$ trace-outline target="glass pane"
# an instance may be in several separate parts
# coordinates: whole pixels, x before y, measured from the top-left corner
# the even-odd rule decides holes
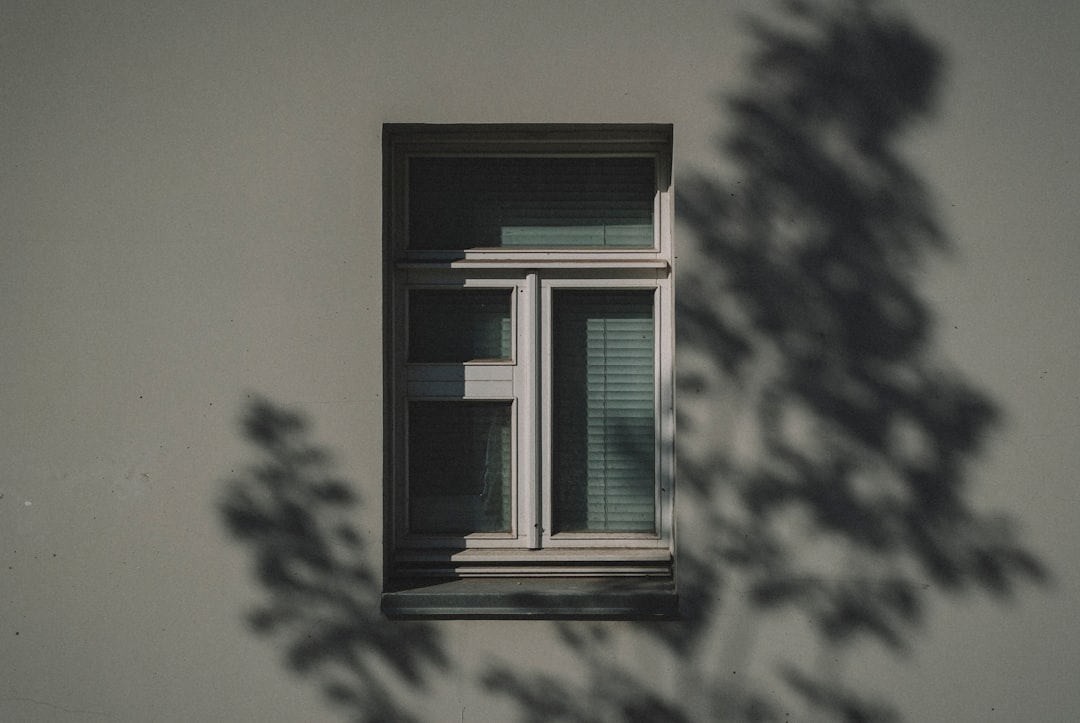
[[[511,402],[433,401],[414,401],[409,403],[408,428],[408,454],[409,528],[412,533],[440,533],[509,532],[511,528],[512,433],[511,428]]]
[[[459,363],[482,360],[510,360],[512,354],[511,289],[475,290],[454,289],[450,290],[411,290],[409,294],[409,362]]]
[[[654,159],[649,157],[412,157],[409,161],[409,247],[417,249],[460,249],[480,247],[651,247],[653,243],[653,204],[656,188]]]
[[[655,436],[653,291],[556,291],[553,300],[553,513],[556,531],[654,532],[655,528]]]

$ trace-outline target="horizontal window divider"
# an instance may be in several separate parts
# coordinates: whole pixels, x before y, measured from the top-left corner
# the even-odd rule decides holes
[[[430,363],[406,364],[407,376],[408,381],[455,381],[459,380],[474,381],[508,381],[513,380],[514,362],[501,360],[495,361],[486,361],[481,362],[445,363]]]
[[[524,258],[499,257],[499,258],[434,259],[399,261],[396,265],[397,269],[406,270],[472,269],[481,270],[507,269],[521,272],[526,269],[586,269],[593,271],[610,269],[617,270],[624,269],[670,271],[670,265],[666,260],[652,258],[634,259],[625,257],[616,258],[546,258],[542,257]]]
[[[514,390],[512,381],[477,379],[465,379],[461,380],[409,380],[404,387],[409,401],[467,399],[473,401],[514,401]]]
[[[453,262],[450,268],[499,268],[505,266],[540,268],[572,269],[579,268],[587,268],[592,270],[603,269],[653,269],[666,271],[670,268],[668,263],[663,260],[645,260],[623,259],[619,260],[599,259],[534,259],[526,261],[520,260],[502,259],[482,260],[478,259]]]

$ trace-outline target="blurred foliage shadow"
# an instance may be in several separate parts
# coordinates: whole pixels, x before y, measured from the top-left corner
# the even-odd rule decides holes
[[[788,721],[791,699],[814,720],[887,721],[899,718],[892,705],[844,686],[828,665],[780,661],[759,681],[730,682],[733,668],[749,666],[756,632],[767,617],[809,620],[823,659],[832,660],[858,643],[872,640],[902,654],[922,622],[930,591],[1010,596],[1019,583],[1047,580],[1041,562],[1021,544],[1008,515],[981,513],[971,503],[965,471],[1001,414],[991,398],[938,358],[932,346],[932,313],[917,291],[918,275],[931,255],[949,248],[927,188],[898,153],[898,142],[934,109],[943,60],[937,48],[897,12],[870,0],[785,3],[776,18],[746,20],[755,42],[746,88],[720,102],[728,130],[718,143],[722,174],[679,179],[677,217],[690,233],[681,241],[676,304],[678,354],[699,364],[679,369],[679,517],[693,510],[694,522],[681,525],[678,575],[683,621],[642,627],[644,633],[664,640],[693,684],[678,703],[652,700],[647,681],[627,682],[629,673],[604,655],[607,644],[585,623],[560,633],[580,654],[597,661],[586,685],[520,678],[502,669],[486,682],[535,712],[540,699],[574,703],[525,720],[708,720]],[[683,414],[698,399],[737,409],[722,430],[705,415]],[[747,618],[742,630],[722,629],[717,622],[741,604]],[[723,670],[711,679],[700,670]]]
[[[258,451],[259,461],[228,481],[219,507],[230,533],[253,553],[257,576],[269,597],[247,617],[253,631],[282,644],[289,669],[318,681],[328,697],[344,709],[353,721],[416,721],[405,704],[409,691],[420,691],[432,673],[446,669],[450,662],[435,628],[423,623],[393,623],[382,616],[379,606],[381,578],[371,561],[378,558],[366,549],[367,539],[356,529],[359,499],[349,483],[333,474],[329,452],[309,442],[306,421],[296,412],[257,398],[247,407],[241,424],[246,438]]]
[[[680,519],[678,578],[682,620],[662,623],[546,622],[580,667],[575,673],[527,674],[511,660],[499,660],[480,673],[479,685],[517,705],[523,722],[791,721],[794,707],[812,721],[897,721],[893,705],[845,684],[829,661],[867,641],[902,655],[923,622],[931,593],[984,593],[1008,599],[1021,583],[1047,580],[1042,563],[1022,545],[1009,516],[975,510],[967,484],[967,469],[1002,414],[990,397],[941,360],[932,345],[933,315],[917,289],[918,275],[930,258],[949,249],[926,186],[898,153],[899,141],[934,109],[942,64],[940,53],[912,24],[882,3],[865,0],[787,3],[771,22],[746,21],[756,44],[746,88],[720,102],[727,129],[717,148],[723,172],[680,179],[676,214],[682,225],[676,311],[679,366],[678,500]],[[412,720],[404,701],[452,663],[435,625],[390,623],[379,612],[380,584],[355,525],[356,493],[331,473],[327,454],[307,441],[305,422],[293,412],[257,400],[244,417],[244,432],[263,460],[228,483],[220,508],[234,537],[250,548],[269,598],[249,617],[254,631],[280,641],[292,668],[315,679],[358,720]],[[759,634],[780,619],[805,621],[818,659],[755,661]],[[672,659],[678,691],[643,676],[624,645],[627,636]]]

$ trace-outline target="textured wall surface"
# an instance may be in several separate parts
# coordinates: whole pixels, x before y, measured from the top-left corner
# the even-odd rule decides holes
[[[714,99],[739,83],[747,39],[737,21],[751,3],[697,2],[228,2],[15,2],[0,6],[0,597],[0,719],[16,721],[319,721],[332,716],[320,692],[288,673],[274,644],[250,633],[243,615],[262,594],[244,550],[229,539],[218,510],[223,482],[251,458],[236,422],[247,399],[256,394],[302,409],[339,471],[363,496],[356,527],[377,546],[381,533],[381,125],[385,122],[658,122],[675,124],[675,178],[720,167],[709,140],[725,126]],[[1070,126],[1080,113],[1078,10],[1064,2],[989,5],[911,0],[901,5],[943,50],[949,62],[938,121],[912,136],[911,159],[931,187],[956,253],[930,267],[924,282],[944,354],[996,397],[1005,414],[972,471],[972,505],[1009,511],[1054,576],[1049,588],[1021,591],[1013,604],[938,597],[907,658],[898,661],[873,648],[845,656],[845,682],[891,699],[912,720],[1070,720],[1080,704],[1072,676],[1080,666],[1080,590],[1075,570],[1080,369],[1077,135]],[[498,655],[526,667],[556,671],[589,660],[542,623],[448,622],[435,625],[451,665],[411,698],[429,721],[511,720],[510,700],[479,683],[475,673]],[[680,689],[677,655],[639,634],[613,643],[608,653],[668,692]],[[804,646],[801,634],[779,627],[763,632],[763,648]]]

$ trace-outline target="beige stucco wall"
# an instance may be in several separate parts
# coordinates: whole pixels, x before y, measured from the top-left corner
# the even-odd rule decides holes
[[[676,127],[676,174],[713,163],[707,145],[718,124],[713,94],[735,82],[744,41],[734,21],[749,2],[323,2],[317,3],[17,2],[0,10],[0,721],[320,721],[330,715],[318,691],[288,676],[273,645],[248,633],[241,615],[261,595],[244,552],[227,538],[216,507],[223,479],[250,458],[236,427],[237,414],[249,392],[301,407],[368,502],[381,495],[381,124],[385,122],[664,122]],[[901,666],[870,654],[850,667],[920,720],[984,721],[991,708],[1004,720],[1067,720],[1080,703],[1069,676],[1080,660],[1070,634],[1080,622],[1073,569],[1077,411],[1080,407],[1075,184],[1078,144],[1066,124],[1078,115],[1077,53],[1061,13],[1079,19],[1070,5],[1043,1],[1014,11],[945,9],[914,0],[907,5],[954,59],[944,121],[915,143],[916,159],[938,189],[960,254],[928,279],[948,355],[998,395],[1011,419],[980,466],[977,501],[1019,513],[1031,541],[1059,576],[1057,586],[1004,610],[981,602],[940,607],[913,659]],[[432,720],[500,720],[508,713],[478,688],[470,671],[512,640],[511,657],[539,667],[559,667],[567,654],[544,623],[441,623],[456,666],[419,705]],[[672,661],[637,638],[620,652],[649,678],[677,691]],[[362,512],[361,528],[378,540],[381,513],[375,503]],[[803,644],[778,631],[780,645]]]

